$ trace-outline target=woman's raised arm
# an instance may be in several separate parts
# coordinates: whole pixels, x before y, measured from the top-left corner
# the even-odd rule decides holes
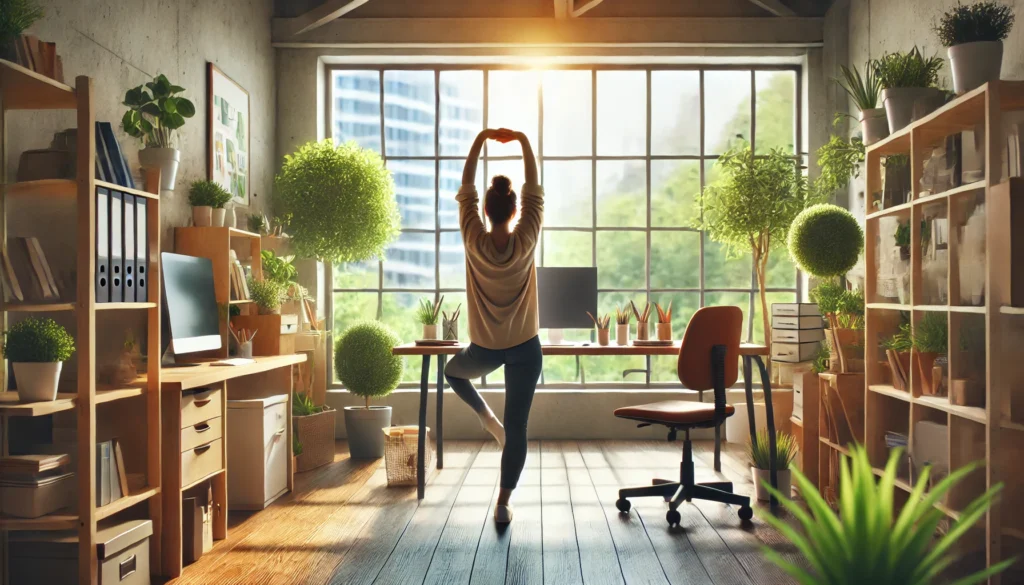
[[[477,164],[484,142],[489,138],[493,136],[495,131],[491,129],[485,129],[478,134],[471,147],[466,159],[463,175],[462,185],[469,186],[475,185],[475,176]]]
[[[530,143],[526,135],[521,132],[515,132],[515,137],[521,144],[524,159],[525,175],[525,181],[527,185],[534,186],[539,185],[537,165],[535,157]]]

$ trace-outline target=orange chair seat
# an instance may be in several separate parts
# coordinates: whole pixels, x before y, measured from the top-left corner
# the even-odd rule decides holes
[[[711,403],[704,403],[691,401],[671,400],[641,405],[618,408],[613,412],[616,417],[647,421],[660,424],[676,424],[680,425],[697,424],[714,421],[715,405]],[[726,416],[732,416],[736,409],[731,405],[726,403],[725,410]]]

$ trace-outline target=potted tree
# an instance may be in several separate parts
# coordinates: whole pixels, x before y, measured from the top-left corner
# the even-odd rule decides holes
[[[917,358],[919,373],[921,377],[921,391],[925,394],[939,394],[942,381],[941,372],[937,380],[935,376],[936,361],[945,357],[948,350],[948,327],[946,314],[937,312],[927,312],[913,328],[912,339],[913,350]]]
[[[865,65],[865,73],[863,77],[857,67],[849,68],[841,65],[842,79],[835,80],[846,92],[860,111],[859,120],[862,127],[863,145],[870,145],[888,136],[890,131],[884,107],[877,107],[880,89],[880,84],[875,72],[873,60],[869,60]]]
[[[21,34],[33,24],[44,16],[44,11],[35,0],[0,0],[0,14],[4,15],[0,19],[0,59],[17,62],[15,43]]]
[[[231,195],[216,182],[208,180],[199,180],[192,183],[189,189],[189,204],[192,208],[193,224],[198,227],[222,227],[224,223],[225,211],[224,207],[231,199]]]
[[[761,430],[753,440],[748,443],[748,454],[755,491],[756,498],[760,501],[768,501],[770,496],[765,487],[770,485],[770,465],[771,461],[769,437],[766,430]],[[797,453],[797,446],[794,437],[781,431],[776,437],[776,455],[774,464],[779,492],[788,498],[791,492],[791,475],[790,466]]]
[[[69,359],[75,349],[74,339],[63,327],[52,319],[30,317],[12,325],[6,333],[3,348],[3,356],[12,363],[17,385],[18,398],[23,402],[54,401],[57,395],[59,379],[63,362]]]
[[[944,61],[936,56],[925,58],[916,46],[910,52],[887,53],[874,62],[875,72],[882,89],[881,93],[888,120],[889,131],[893,133],[902,129],[914,120],[914,105],[920,100],[936,100],[941,98],[942,92],[937,87],[939,73]]]
[[[948,48],[955,93],[961,94],[981,86],[986,82],[998,80],[1000,76],[1003,51],[1003,44],[1014,24],[1015,16],[1011,7],[1000,3],[986,1],[968,5],[958,4],[943,14],[935,29],[941,43]]]
[[[295,458],[295,470],[301,473],[332,462],[334,458],[334,438],[336,411],[327,406],[318,406],[307,393],[293,391],[292,412],[295,435],[293,446],[293,454]]]
[[[356,458],[381,458],[384,454],[385,443],[382,429],[391,426],[392,407],[388,406],[371,406],[370,398],[388,396],[400,382],[404,367],[403,357],[392,355],[392,350],[399,342],[399,337],[383,324],[375,321],[365,321],[353,325],[340,336],[334,348],[335,372],[338,378],[350,392],[365,399],[365,406],[345,406],[344,413],[351,457]]]
[[[131,89],[126,92],[123,104],[129,108],[122,117],[122,128],[129,135],[142,141],[145,147],[139,153],[140,164],[144,167],[156,167],[161,169],[161,190],[174,190],[180,155],[180,151],[172,147],[174,131],[182,127],[187,119],[195,116],[195,106],[190,100],[177,95],[186,90],[182,87],[173,84],[161,73],[152,81]]]

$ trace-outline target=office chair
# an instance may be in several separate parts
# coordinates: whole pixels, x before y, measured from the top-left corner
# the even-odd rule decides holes
[[[690,401],[674,400],[615,409],[615,417],[639,421],[638,427],[661,425],[669,427],[668,441],[675,441],[679,430],[685,433],[679,482],[655,479],[650,486],[620,489],[616,506],[622,512],[628,512],[631,506],[630,497],[660,496],[670,502],[667,517],[670,526],[679,525],[681,516],[677,509],[682,502],[699,499],[739,505],[738,515],[743,520],[750,520],[753,514],[749,497],[734,494],[732,482],[715,482],[696,484],[690,430],[697,428],[715,428],[715,468],[720,470],[720,427],[728,417],[734,415],[734,407],[726,403],[726,389],[736,382],[738,375],[738,352],[742,327],[742,312],[737,306],[703,307],[694,314],[685,331],[679,353],[677,371],[681,382],[687,389],[699,391],[714,389],[714,404]]]

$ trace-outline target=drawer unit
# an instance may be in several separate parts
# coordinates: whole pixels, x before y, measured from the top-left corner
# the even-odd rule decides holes
[[[220,388],[199,390],[183,393],[181,404],[181,428],[186,428],[211,419],[222,416],[223,392]]]
[[[185,452],[212,441],[216,439],[221,439],[223,435],[223,420],[220,416],[206,421],[199,422],[194,425],[185,427],[181,431],[181,451]]]
[[[224,460],[222,439],[216,439],[208,443],[193,448],[181,454],[181,480],[183,488],[211,474],[224,468]]]
[[[287,394],[260,399],[251,400],[227,401],[228,420],[227,443],[228,456],[232,463],[228,485],[229,508],[234,509],[261,510],[287,491],[288,463],[291,457],[291,448],[288,433],[288,401]]]

